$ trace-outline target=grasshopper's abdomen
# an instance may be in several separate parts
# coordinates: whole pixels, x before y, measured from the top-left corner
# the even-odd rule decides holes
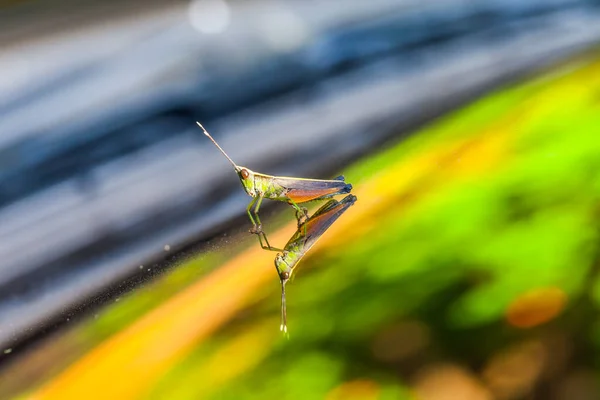
[[[291,189],[287,194],[288,198],[292,200],[297,203],[301,203],[318,200],[327,199],[338,195],[350,193],[352,189],[352,184],[346,184],[338,188],[330,188],[320,189],[320,188],[311,190],[303,189]]]

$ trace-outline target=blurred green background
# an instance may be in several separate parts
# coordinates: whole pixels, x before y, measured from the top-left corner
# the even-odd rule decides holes
[[[294,281],[288,285],[289,340],[281,336],[279,328],[279,283],[272,262],[275,253],[263,252],[251,236],[244,233],[213,246],[212,250],[185,261],[135,292],[125,295],[54,337],[38,345],[0,377],[0,398],[95,398],[216,399],[597,399],[599,395],[600,327],[597,318],[600,299],[598,223],[600,187],[600,64],[593,53],[558,66],[536,78],[499,91],[434,122],[405,140],[388,143],[343,171],[358,199],[303,261]],[[292,213],[287,210],[269,225],[281,227],[272,238],[277,246],[293,233]]]

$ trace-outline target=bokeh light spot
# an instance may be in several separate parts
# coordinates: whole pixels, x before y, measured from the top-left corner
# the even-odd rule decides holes
[[[540,288],[529,291],[516,298],[508,307],[506,313],[506,320],[513,326],[521,328],[530,328],[542,324],[551,320],[561,313],[565,306],[567,299],[566,295],[560,288],[552,287],[547,288]]]
[[[448,364],[440,364],[427,367],[422,370],[418,373],[413,387],[417,399],[438,400],[492,400],[492,396],[480,381],[469,371],[456,365]]]
[[[547,358],[546,352],[541,343],[536,341],[523,343],[507,349],[493,356],[483,371],[483,376],[484,380],[497,398],[502,399],[506,399],[521,398],[530,392],[539,378],[545,366]]]
[[[362,380],[357,380],[346,382],[338,386],[328,393],[326,400],[375,400],[379,398],[380,388],[378,384],[372,380],[360,379]]]
[[[190,22],[193,28],[202,33],[211,34],[216,34],[224,32],[230,24],[231,16],[230,8],[226,2],[222,0],[194,0],[189,3],[188,14]]]

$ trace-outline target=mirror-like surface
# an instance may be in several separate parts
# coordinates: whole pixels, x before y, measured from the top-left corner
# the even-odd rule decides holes
[[[189,261],[141,289],[124,297],[32,351],[8,371],[2,387],[19,386],[15,378],[46,365],[37,398],[76,398],[94,390],[113,398],[257,398],[344,398],[358,392],[361,398],[443,398],[469,392],[468,399],[544,397],[547,390],[564,397],[576,392],[589,397],[599,392],[595,375],[597,291],[597,205],[599,196],[598,97],[600,63],[582,60],[562,66],[544,77],[490,96],[425,128],[413,137],[359,161],[344,171],[360,201],[330,229],[306,259],[295,281],[290,286],[290,340],[279,334],[279,286],[272,265],[273,253],[259,249],[251,238],[220,244],[211,252]],[[283,243],[296,229],[294,220],[270,236],[275,244]]]
[[[509,1],[392,1],[201,0],[169,2],[129,0],[112,2],[14,1],[0,4],[0,330],[0,398],[197,398],[326,399],[348,398],[597,399],[597,278],[598,64],[595,49],[600,38],[600,9],[596,0]],[[194,123],[203,122],[236,162],[266,174],[330,179],[343,173],[359,200],[305,256],[289,285],[289,341],[278,333],[280,288],[271,253],[258,248],[245,212],[248,200],[230,166]],[[297,230],[293,209],[264,200],[260,218],[273,246],[282,247]]]

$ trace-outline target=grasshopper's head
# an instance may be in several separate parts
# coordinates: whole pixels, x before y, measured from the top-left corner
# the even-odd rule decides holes
[[[278,274],[283,286],[290,279],[292,274],[293,270],[287,263],[284,256],[285,252],[283,255],[279,252],[275,258],[275,264]]]
[[[255,181],[254,176],[255,178],[255,173],[248,168],[239,166],[235,166],[235,169],[242,184],[244,188],[248,195],[255,197],[256,195]]]
[[[287,334],[287,322],[286,301],[285,286],[291,276],[293,269],[289,266],[285,260],[285,257],[287,254],[286,250],[282,253],[278,253],[275,259],[275,265],[279,275],[281,284],[281,321],[280,330]]]

